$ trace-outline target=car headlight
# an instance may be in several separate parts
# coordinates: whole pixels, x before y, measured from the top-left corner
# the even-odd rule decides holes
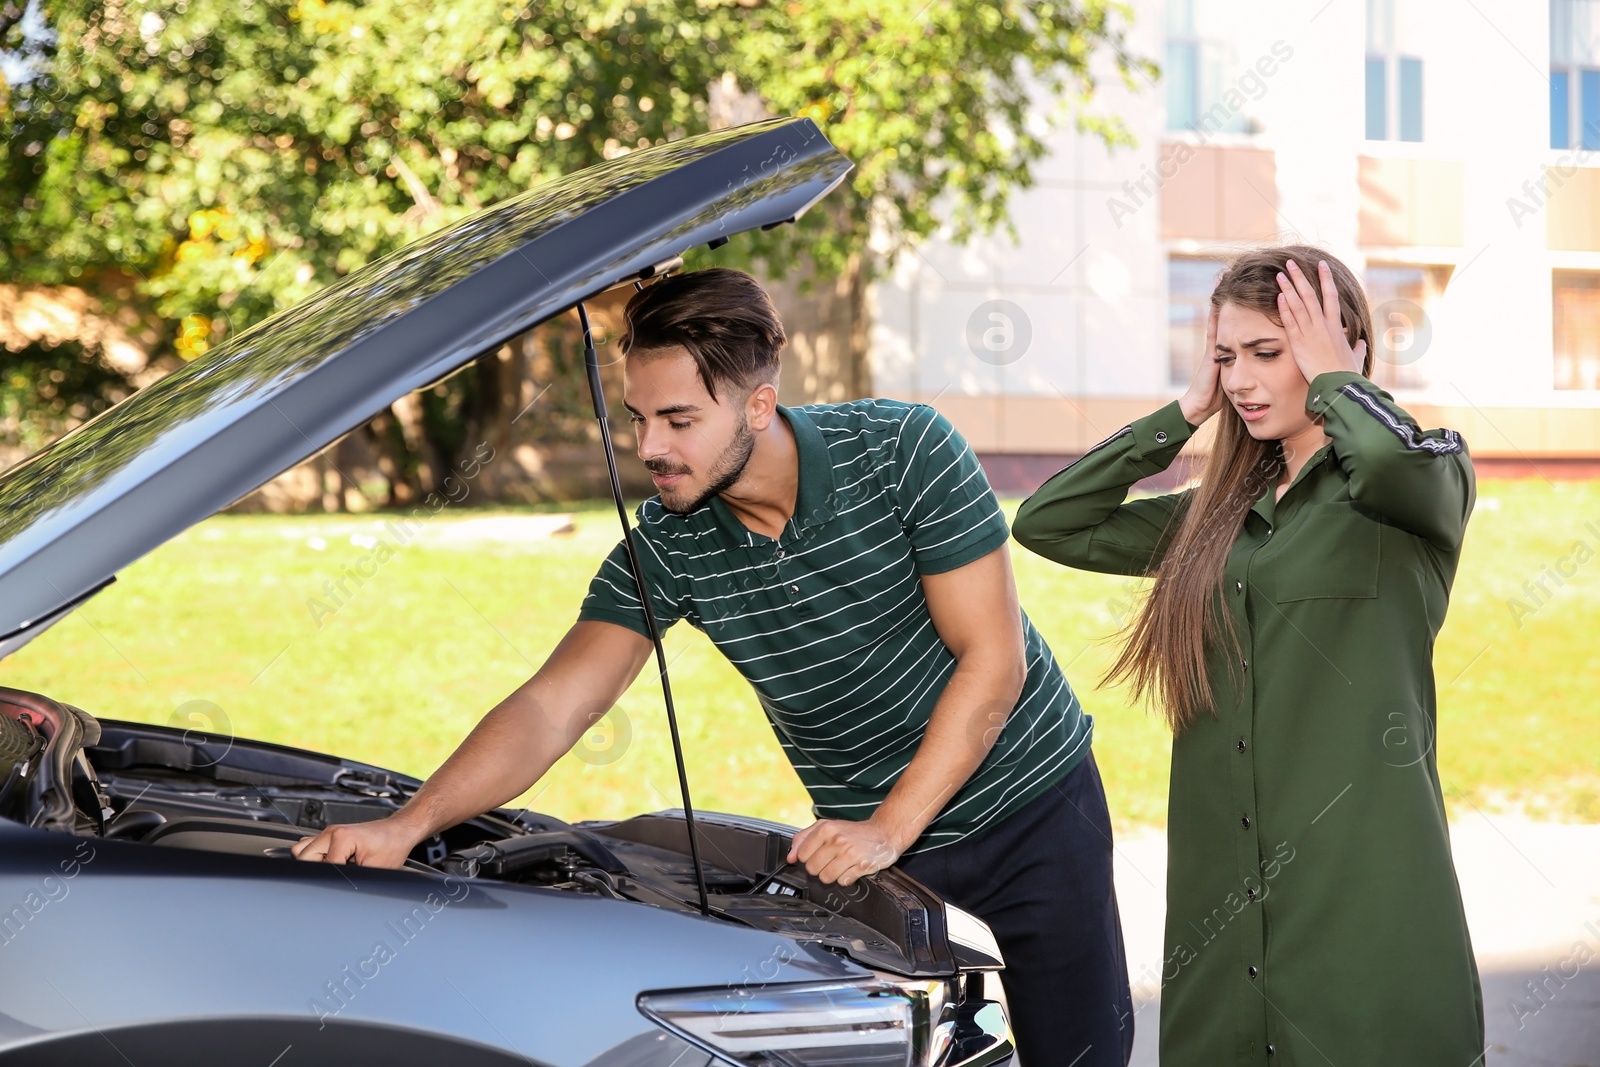
[[[912,1014],[913,1062],[920,1067],[931,1067],[943,1063],[955,1033],[955,1002],[950,981],[942,979],[924,980],[906,978],[875,972],[887,984],[901,991],[910,1001]]]
[[[728,987],[706,990],[674,991],[641,995],[637,1005],[648,1018],[730,1063],[752,1067],[833,1067],[846,1064],[861,1067],[909,1067],[913,1051],[913,1003],[906,991],[883,981],[859,981]]]

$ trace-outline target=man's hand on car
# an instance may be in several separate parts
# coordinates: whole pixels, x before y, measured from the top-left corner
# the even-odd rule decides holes
[[[820,820],[796,834],[787,858],[790,863],[801,862],[813,876],[825,883],[849,886],[859,879],[889,867],[898,859],[902,850],[885,830],[869,819],[861,822],[842,820]]]
[[[353,863],[364,866],[397,868],[403,865],[410,852],[421,838],[410,825],[391,815],[371,822],[328,826],[315,836],[305,838],[291,846],[291,852],[297,859],[337,863]]]

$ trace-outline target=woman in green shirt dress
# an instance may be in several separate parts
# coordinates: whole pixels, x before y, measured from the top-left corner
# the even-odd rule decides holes
[[[1156,579],[1110,675],[1153,699],[1174,731],[1168,819],[1169,862],[1160,1029],[1162,1067],[1217,1067],[1229,1064],[1480,1067],[1484,1046],[1481,993],[1452,859],[1434,751],[1435,684],[1431,660],[1475,495],[1472,466],[1461,438],[1450,430],[1425,430],[1369,379],[1372,320],[1359,283],[1345,266],[1315,247],[1293,246],[1247,252],[1222,273],[1212,297],[1205,352],[1185,396],[1116,433],[1043,486],[1018,512],[1013,534],[1026,548],[1070,567]],[[1132,484],[1166,469],[1199,426],[1215,417],[1216,431],[1199,483],[1184,492],[1127,501]]]

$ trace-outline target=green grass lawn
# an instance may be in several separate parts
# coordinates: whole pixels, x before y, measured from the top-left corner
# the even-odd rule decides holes
[[[511,512],[444,513],[336,603],[324,587],[368,555],[388,516],[215,517],[125,570],[119,581],[0,666],[0,684],[42,691],[100,716],[195,727],[326,751],[419,775],[431,772],[484,712],[528,675],[572,620],[591,573],[618,536],[614,509],[608,504],[578,507],[576,534],[523,545],[439,543],[436,535],[458,519]],[[1435,652],[1440,704],[1439,765],[1450,804],[1492,810],[1515,806],[1553,817],[1600,821],[1600,733],[1594,689],[1600,663],[1600,483],[1484,482],[1447,624]],[[1019,550],[1014,552],[1023,604],[1048,640],[1096,721],[1095,747],[1119,829],[1164,824],[1168,737],[1153,716],[1096,683],[1109,661],[1110,636],[1138,596],[1139,582],[1062,570]],[[696,804],[805,824],[808,802],[746,685],[699,633],[680,625],[666,639]],[[658,685],[649,670],[590,739],[588,760],[571,754],[523,801],[565,819],[608,817],[679,803]]]

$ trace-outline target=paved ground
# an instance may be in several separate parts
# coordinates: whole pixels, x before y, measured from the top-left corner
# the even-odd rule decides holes
[[[1489,1045],[1486,1067],[1600,1067],[1600,826],[1539,823],[1515,817],[1474,813],[1452,825],[1453,849],[1482,980]],[[1116,877],[1137,1011],[1134,1065],[1156,1067],[1166,854],[1164,838],[1157,833],[1118,840]]]

